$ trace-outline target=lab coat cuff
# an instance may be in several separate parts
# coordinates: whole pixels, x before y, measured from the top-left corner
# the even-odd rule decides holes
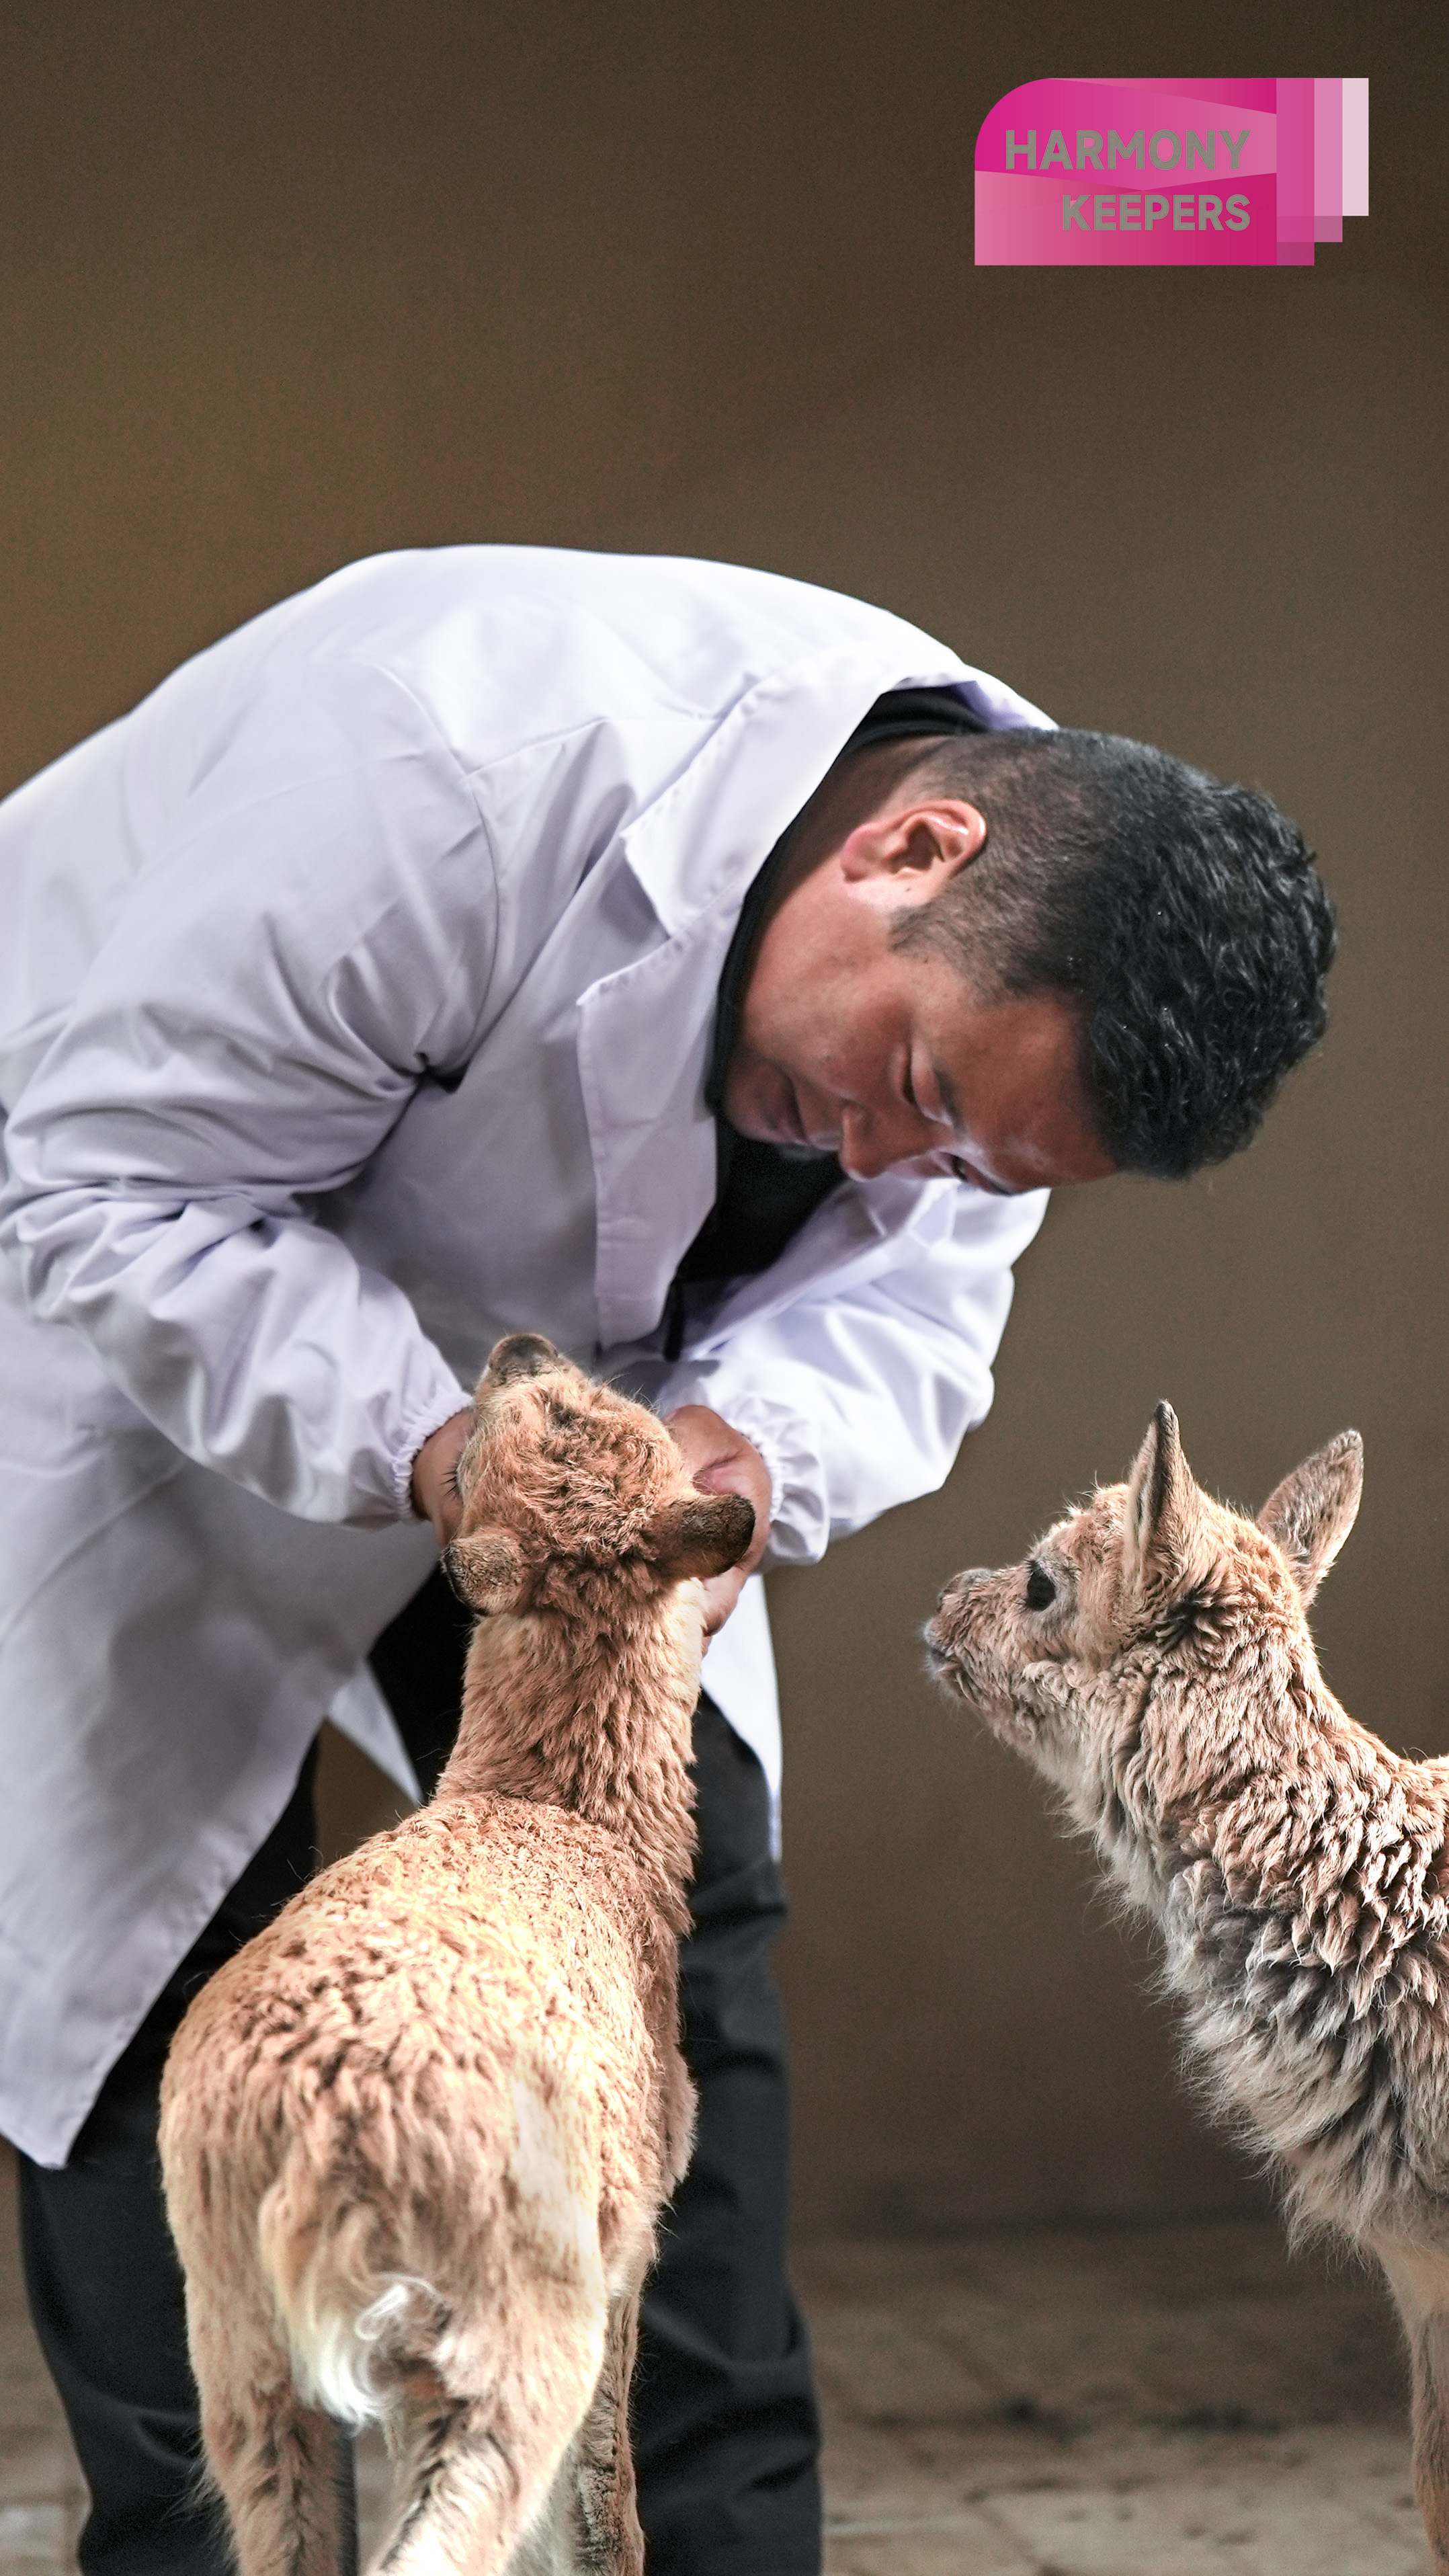
[[[394,1496],[399,1519],[418,1519],[411,1496],[412,1474],[417,1455],[428,1437],[456,1414],[471,1407],[473,1397],[457,1380],[434,1389],[431,1399],[410,1418],[392,1469]]]
[[[832,1531],[821,1458],[805,1424],[796,1420],[774,1434],[764,1428],[748,1432],[765,1461],[772,1483],[772,1511],[770,1535],[761,1566],[763,1572],[785,1564],[817,1563],[826,1553]]]
[[[760,1455],[770,1478],[771,1494],[770,1508],[772,1530],[779,1521],[786,1497],[789,1482],[790,1466],[786,1445],[771,1425],[758,1422],[752,1426],[738,1424],[734,1426],[744,1431]]]

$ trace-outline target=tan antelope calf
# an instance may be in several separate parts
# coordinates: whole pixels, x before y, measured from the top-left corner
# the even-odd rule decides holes
[[[1357,1514],[1363,1461],[1358,1435],[1345,1432],[1280,1484],[1254,1524],[1208,1498],[1186,1468],[1171,1407],[1160,1406],[1127,1485],[1107,1488],[1048,1532],[1024,1565],[956,1576],[926,1631],[935,1673],[1052,1782],[1073,1825],[1090,1835],[1126,1898],[1161,1927],[1167,1986],[1181,2001],[1212,2105],[1278,2160],[1294,2222],[1329,2224],[1379,2259],[1398,2303],[1412,2355],[1415,2483],[1438,2568],[1449,2568],[1449,1761],[1402,1759],[1351,1720],[1322,1681],[1304,1613]]]
[[[381,2420],[396,2461],[393,2519],[377,2563],[398,2576],[636,2570],[643,2564],[625,2419],[638,2294],[653,2253],[656,2218],[688,2158],[694,2099],[678,2048],[677,1952],[693,1852],[691,1739],[702,1652],[703,1578],[739,1560],[753,1533],[748,1501],[694,1490],[666,1428],[644,1409],[591,1382],[537,1335],[511,1335],[493,1349],[458,1476],[464,1519],[447,1557],[454,1585],[477,1610],[457,1745],[430,1806],[323,1872],[199,1994],[177,2036],[165,2076],[161,2141],[169,2212],[187,2276],[188,2325],[209,2469],[228,2510],[243,2576],[336,2576],[349,2548],[335,2428]]]

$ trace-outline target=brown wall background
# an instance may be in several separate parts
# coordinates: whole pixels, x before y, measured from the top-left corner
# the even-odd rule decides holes
[[[1113,1921],[1084,1855],[1057,1842],[1034,1786],[923,1685],[914,1630],[956,1564],[1016,1557],[1065,1495],[1122,1469],[1159,1394],[1172,1396],[1202,1480],[1255,1503],[1306,1449],[1352,1419],[1368,1441],[1365,1512],[1317,1619],[1328,1672],[1355,1712],[1398,1744],[1449,1749],[1444,1509],[1444,781],[1445,63],[1436,9],[1211,5],[1176,32],[1147,6],[818,5],[577,5],[524,17],[491,5],[40,6],[11,3],[0,31],[0,788],[12,785],[239,619],[353,556],[393,545],[487,538],[735,556],[883,600],[1070,720],[1128,731],[1270,788],[1310,831],[1342,909],[1332,1033],[1246,1159],[1184,1189],[1118,1182],[1057,1203],[1021,1277],[994,1410],[944,1491],[773,1587],[788,1732],[787,1855],[796,1913],[781,1959],[797,2059],[800,2226],[952,2229],[1011,2217],[1209,2210],[1260,2188],[1183,2102],[1145,1945]],[[970,156],[979,119],[1008,86],[1049,72],[1368,72],[1373,83],[1373,214],[1305,273],[974,272]],[[369,1784],[333,1756],[333,1832],[368,1809]]]

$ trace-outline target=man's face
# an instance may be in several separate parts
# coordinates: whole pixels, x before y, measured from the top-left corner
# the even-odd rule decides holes
[[[932,815],[924,827],[890,831],[898,818],[866,825],[810,867],[785,895],[765,926],[747,985],[723,1093],[723,1112],[739,1131],[753,1138],[835,1152],[849,1175],[868,1179],[892,1168],[948,1173],[993,1192],[1008,1194],[1107,1177],[1115,1167],[1093,1132],[1077,1069],[1077,1020],[1069,1003],[1053,993],[983,1004],[946,960],[891,946],[892,919],[901,904],[932,899],[947,876],[974,857],[981,840],[940,831],[938,860],[929,858]],[[973,808],[939,806],[932,814],[971,816]]]

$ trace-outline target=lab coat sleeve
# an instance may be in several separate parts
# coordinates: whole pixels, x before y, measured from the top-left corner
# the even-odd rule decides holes
[[[467,1060],[486,1001],[498,910],[491,851],[467,780],[409,690],[389,674],[357,664],[294,668],[259,681],[250,702],[186,750],[192,764],[178,792],[175,727],[149,738],[141,709],[127,784],[137,837],[137,874],[62,1031],[11,1110],[0,1233],[33,1312],[79,1331],[123,1393],[183,1451],[299,1516],[370,1524],[406,1515],[409,1465],[423,1438],[468,1399],[401,1293],[310,1218],[314,1201],[355,1174],[398,1120],[421,1079]]]
[[[1045,1191],[1002,1201],[962,1188],[946,1225],[936,1236],[904,1232],[892,1263],[853,1287],[846,1281],[826,1295],[804,1295],[777,1311],[743,1322],[713,1350],[673,1371],[658,1394],[661,1411],[689,1402],[709,1405],[754,1442],[772,1475],[772,1526],[766,1566],[816,1561],[832,1542],[945,1481],[964,1435],[985,1417],[993,1397],[992,1365],[1010,1308],[1013,1262],[1040,1228],[1048,1200]]]

